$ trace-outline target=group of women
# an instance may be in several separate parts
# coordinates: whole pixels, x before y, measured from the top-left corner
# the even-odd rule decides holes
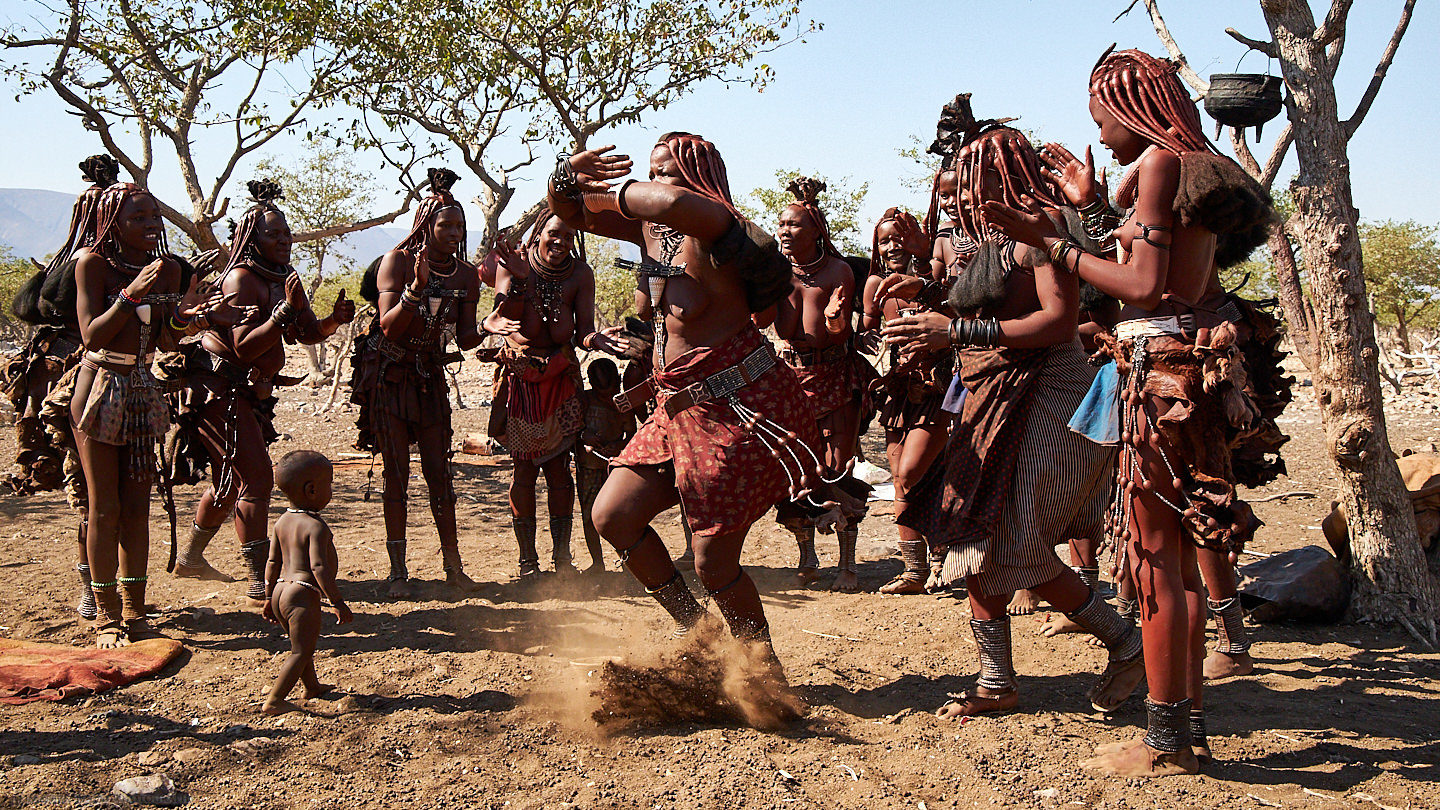
[[[827,346],[862,347],[877,329],[893,361],[874,385],[896,490],[904,573],[881,590],[904,594],[964,582],[982,668],[976,687],[941,710],[944,717],[1008,710],[1018,705],[1007,607],[1016,591],[1035,592],[1109,649],[1109,665],[1089,696],[1098,709],[1113,710],[1147,680],[1147,733],[1098,751],[1094,767],[1126,776],[1193,772],[1207,755],[1201,683],[1248,667],[1233,580],[1233,556],[1259,525],[1234,488],[1261,483],[1281,469],[1274,420],[1288,395],[1276,370],[1273,320],[1220,288],[1217,267],[1243,259],[1262,239],[1273,215],[1267,195],[1202,135],[1199,117],[1169,62],[1130,50],[1105,54],[1090,77],[1090,108],[1103,142],[1128,170],[1111,200],[1092,165],[1053,143],[1040,150],[1002,121],[975,121],[965,96],[946,108],[938,144],[944,158],[924,221],[892,208],[877,225],[867,269],[820,295]],[[614,459],[589,511],[593,526],[684,631],[706,614],[650,523],[662,511],[682,504],[699,581],[737,637],[757,645],[779,676],[759,593],[739,562],[749,525],[781,501],[827,507],[846,462],[824,448],[806,388],[755,325],[776,317],[803,333],[806,319],[783,313],[795,290],[817,284],[829,236],[804,203],[781,219],[781,243],[735,208],[720,152],[699,135],[666,133],[650,153],[648,181],[626,180],[632,161],[606,147],[562,156],[548,184],[547,207],[526,243],[501,242],[477,268],[466,260],[464,211],[450,192],[455,175],[434,170],[410,235],[380,260],[366,291],[378,313],[356,346],[351,398],[360,405],[360,445],[382,455],[391,589],[404,592],[409,446],[418,445],[448,582],[468,586],[457,548],[446,364],[491,334],[504,338],[493,428],[517,455],[511,503],[523,575],[537,570],[534,480],[545,473],[556,566],[569,565],[569,455],[584,427],[576,347],[636,358],[649,373],[615,399],[621,409],[649,415]],[[152,482],[211,480],[172,567],[178,576],[229,580],[203,557],[210,539],[232,512],[253,587],[263,586],[274,404],[287,342],[321,342],[356,313],[343,295],[327,318],[318,318],[289,262],[291,236],[272,184],[251,184],[255,205],[239,220],[223,270],[213,280],[166,253],[158,204],[143,188],[115,182],[114,166],[92,159],[68,243],[33,287],[44,327],[6,374],[13,398],[72,449],[84,479],[71,475],[72,495],[86,504],[81,526],[82,613],[96,614],[101,647],[145,636],[148,507]],[[653,330],[653,357],[638,358],[635,329],[594,328],[594,279],[575,245],[582,230],[638,245],[636,305]],[[1119,550],[1120,612],[1097,595],[1094,559],[1102,537]],[[30,436],[21,446],[31,489],[57,485],[56,458]],[[1204,659],[1206,609],[1216,612],[1224,661]],[[792,245],[807,220],[822,227],[814,261]],[[155,451],[174,413],[179,430],[161,477]],[[477,315],[481,283],[498,288],[493,312]],[[1070,540],[1081,570],[1062,565],[1053,548]],[[72,296],[47,294],[48,280],[70,278]],[[156,374],[155,351],[175,353]],[[1139,630],[1125,613],[1138,604]]]

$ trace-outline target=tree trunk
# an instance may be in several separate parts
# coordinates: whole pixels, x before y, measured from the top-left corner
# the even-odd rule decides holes
[[[1396,338],[1398,350],[1406,355],[1413,354],[1410,341],[1406,316],[1403,305],[1397,304],[1392,307],[1392,313],[1396,319]],[[1413,364],[1406,358],[1400,358],[1402,365],[1408,367]]]
[[[1281,68],[1290,91],[1289,116],[1294,127],[1299,170],[1291,185],[1297,210],[1293,224],[1304,255],[1315,317],[1316,387],[1330,458],[1339,483],[1340,500],[1350,519],[1354,587],[1350,610],[1356,620],[1399,622],[1416,635],[1434,641],[1440,600],[1419,544],[1412,508],[1389,446],[1383,411],[1373,316],[1368,308],[1357,224],[1359,212],[1353,207],[1346,131],[1338,117],[1334,86],[1323,43],[1316,36],[1315,20],[1306,0],[1262,0],[1261,7],[1279,52]]]

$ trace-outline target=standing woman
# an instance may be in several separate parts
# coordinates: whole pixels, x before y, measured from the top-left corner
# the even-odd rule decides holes
[[[948,349],[932,350],[924,347],[902,351],[892,345],[890,367],[880,379],[880,420],[885,432],[886,452],[895,487],[895,518],[898,523],[908,507],[907,494],[944,450],[953,414],[941,407],[950,384],[953,355]],[[895,207],[887,210],[874,229],[869,277],[863,295],[862,329],[868,332],[908,312],[943,307],[944,268],[935,259],[934,240],[911,215]],[[878,590],[886,594],[924,594],[932,571],[926,541],[920,533],[903,524],[898,526],[899,548],[906,569]],[[881,295],[881,290],[918,280],[926,282],[922,303]],[[950,175],[949,187],[953,187],[955,171],[946,171],[937,176],[934,190],[937,197],[945,175]]]
[[[453,326],[459,350],[475,348],[482,339],[475,320],[481,280],[475,267],[464,259],[466,226],[463,209],[449,190],[459,177],[447,169],[429,170],[430,193],[417,208],[412,231],[379,263],[377,313],[366,339],[356,344],[351,400],[360,406],[358,449],[381,452],[383,467],[383,505],[391,596],[404,596],[408,579],[406,526],[410,444],[417,443],[448,584],[464,587],[475,585],[464,572],[458,544],[450,452],[452,436],[451,414],[445,364],[460,357],[446,354],[445,330]]]
[[[1273,214],[1267,194],[1232,161],[1219,155],[1201,132],[1199,115],[1170,63],[1133,50],[1106,54],[1092,72],[1090,109],[1103,141],[1121,164],[1132,166],[1119,186],[1116,202],[1128,215],[1111,213],[1107,201],[1096,199],[1083,210],[1093,224],[1118,224],[1119,263],[1084,253],[1042,214],[993,202],[983,203],[983,216],[1013,238],[1046,251],[1061,265],[1123,303],[1120,324],[1098,339],[1121,373],[1121,452],[1117,501],[1108,531],[1128,550],[1140,601],[1148,685],[1148,732],[1138,740],[1100,748],[1087,766],[1120,775],[1163,775],[1198,771],[1197,757],[1208,757],[1201,697],[1205,599],[1196,562],[1196,545],[1232,554],[1240,549],[1259,524],[1248,506],[1236,497],[1232,449],[1264,432],[1266,416],[1257,403],[1240,342],[1248,336],[1247,314],[1217,290],[1216,264],[1239,261],[1263,240]]]
[[[0,486],[20,496],[65,486],[71,506],[79,511],[77,568],[81,584],[77,612],[86,620],[95,619],[96,611],[86,550],[86,508],[83,476],[73,446],[63,446],[46,436],[43,404],[52,389],[77,361],[82,340],[76,311],[74,269],[79,251],[95,244],[98,205],[103,193],[118,177],[118,164],[108,155],[93,155],[80,164],[84,179],[92,183],[75,201],[66,241],[50,261],[17,295],[10,308],[17,317],[36,326],[21,355],[0,365],[0,388],[10,401],[16,414],[17,473],[0,476]],[[52,418],[68,421],[69,412],[51,414]]]
[[[267,446],[279,436],[273,427],[275,378],[285,365],[285,341],[318,344],[354,317],[355,307],[341,292],[329,317],[320,320],[313,311],[301,280],[290,263],[292,236],[287,220],[274,201],[284,197],[281,188],[273,181],[251,181],[248,185],[254,204],[239,220],[230,247],[230,260],[217,285],[226,302],[245,309],[247,316],[234,325],[212,324],[197,343],[188,345],[185,362],[187,385],[178,409],[179,434],[175,453],[185,479],[198,480],[208,465],[213,482],[197,506],[191,534],[173,569],[176,576],[226,582],[235,581],[206,562],[204,551],[231,511],[250,580],[246,595],[255,608],[264,604],[264,571],[270,543],[267,528],[273,472]]]
[[[485,320],[486,330],[506,336],[499,353],[496,402],[504,405],[491,415],[498,434],[515,462],[509,497],[513,527],[519,551],[519,574],[523,577],[540,573],[536,540],[536,482],[542,470],[546,480],[553,567],[557,573],[574,573],[571,548],[575,487],[570,464],[572,450],[584,427],[583,388],[575,347],[620,354],[623,347],[616,328],[597,332],[594,327],[595,274],[577,250],[575,230],[557,215],[544,208],[520,252],[501,241],[493,255],[497,263],[495,307]]]
[[[88,501],[87,551],[92,573],[91,588],[98,606],[97,643],[100,648],[118,647],[154,634],[144,621],[149,542],[149,501],[157,467],[155,447],[170,426],[162,387],[150,371],[156,349],[175,350],[179,336],[198,330],[205,318],[196,278],[190,276],[186,293],[181,264],[166,253],[163,224],[158,203],[147,191],[133,184],[112,185],[98,201],[96,245],[81,251],[76,259],[77,315],[85,351],[80,363],[51,395],[68,401],[74,440],[86,481]]]

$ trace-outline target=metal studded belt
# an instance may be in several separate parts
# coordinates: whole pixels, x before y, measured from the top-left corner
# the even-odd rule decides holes
[[[767,344],[756,348],[739,363],[682,388],[667,398],[664,404],[667,415],[673,418],[682,412],[698,404],[717,399],[729,399],[761,377],[778,362],[771,346]]]

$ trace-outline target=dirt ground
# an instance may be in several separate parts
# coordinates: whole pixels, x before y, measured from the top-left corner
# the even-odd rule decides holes
[[[760,586],[786,673],[812,708],[808,718],[776,734],[739,727],[682,726],[606,735],[591,720],[595,673],[607,659],[650,656],[669,645],[666,617],[606,552],[607,575],[519,585],[504,493],[510,471],[506,458],[461,457],[457,482],[462,551],[481,590],[465,595],[444,587],[421,481],[412,482],[411,572],[425,581],[416,600],[397,603],[383,598],[386,568],[379,498],[364,500],[368,463],[354,460],[337,469],[336,500],[326,512],[339,546],[343,589],[357,617],[341,631],[328,618],[316,667],[346,697],[308,702],[309,714],[267,718],[257,712],[288,645],[280,631],[240,605],[244,586],[178,580],[163,573],[169,530],[157,505],[152,529],[151,600],[163,610],[159,628],[186,643],[186,654],[159,677],[85,700],[0,708],[0,808],[92,805],[124,777],[165,772],[202,808],[418,807],[555,808],[718,807],[1194,807],[1440,808],[1439,655],[1424,651],[1396,631],[1354,626],[1254,626],[1256,674],[1213,685],[1206,693],[1216,762],[1199,776],[1150,781],[1095,776],[1077,767],[1096,744],[1132,737],[1145,720],[1138,696],[1110,719],[1093,714],[1084,698],[1104,655],[1075,635],[1050,640],[1035,635],[1038,617],[1020,618],[1014,628],[1023,704],[1017,713],[959,724],[934,718],[932,711],[972,682],[977,666],[964,597],[848,595],[793,584],[794,540],[768,521],[755,525],[744,560]],[[73,520],[59,496],[0,500],[1,636],[87,646],[91,634],[74,613]],[[1319,495],[1257,504],[1265,523],[1252,549],[1267,553],[1324,541],[1318,528],[1334,491],[1323,461],[1322,432],[1308,387],[1284,418],[1290,475],[1253,496],[1308,490]],[[286,436],[272,452],[312,446],[338,458],[353,438],[353,413],[315,413],[328,392],[287,391],[276,422]],[[872,591],[901,569],[885,504],[860,529],[861,584]],[[1398,450],[1440,439],[1440,401],[1414,398],[1392,409],[1391,442]],[[456,436],[484,431],[483,385],[466,385],[468,408],[455,413]],[[233,573],[242,570],[229,529],[212,546],[211,560]],[[673,551],[684,547],[674,511],[657,526]],[[820,540],[822,563],[834,566],[834,537]],[[0,457],[13,458],[13,433],[5,427]],[[176,493],[184,516],[199,492]],[[576,561],[586,557],[576,519]],[[884,463],[872,433],[871,457]]]

